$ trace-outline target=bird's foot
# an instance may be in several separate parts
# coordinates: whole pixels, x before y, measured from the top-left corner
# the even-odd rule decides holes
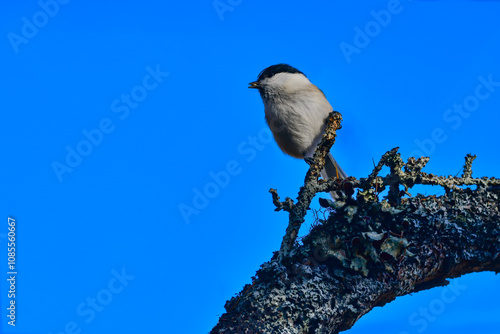
[[[311,166],[312,165],[314,164],[314,159],[311,157],[305,157],[304,160],[307,164]]]

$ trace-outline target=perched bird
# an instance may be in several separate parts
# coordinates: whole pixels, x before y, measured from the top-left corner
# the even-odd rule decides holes
[[[333,109],[322,91],[313,84],[309,80],[301,71],[287,64],[277,64],[266,68],[258,75],[258,80],[250,83],[248,88],[258,89],[264,104],[265,117],[277,144],[284,153],[296,158],[304,159],[308,162],[312,158],[317,146],[320,142],[326,125],[326,118]],[[325,179],[334,178],[346,179],[347,175],[337,163],[329,152],[322,173]]]

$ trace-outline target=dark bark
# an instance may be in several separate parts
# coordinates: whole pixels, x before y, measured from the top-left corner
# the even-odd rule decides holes
[[[376,306],[381,306],[401,295],[448,284],[447,279],[474,272],[489,271],[500,272],[500,181],[492,178],[473,179],[471,165],[475,157],[468,154],[462,178],[439,177],[421,172],[429,158],[411,159],[405,164],[395,149],[385,154],[368,178],[358,180],[351,177],[342,182],[335,180],[324,182],[318,179],[324,153],[318,153],[301,190],[297,204],[290,199],[280,202],[277,192],[273,190],[273,201],[279,210],[289,211],[290,223],[280,249],[269,262],[264,263],[252,279],[253,283],[244,287],[240,293],[225,304],[226,311],[210,333],[337,333],[348,329],[362,316]],[[326,221],[320,221],[300,243],[296,241],[296,236],[312,199],[312,195],[300,196],[302,192],[336,191],[340,197],[335,201],[323,200],[322,204],[332,212]],[[408,190],[415,184],[429,184],[445,186],[446,194],[442,196],[410,196]],[[334,141],[326,135],[318,151],[329,150]],[[391,168],[391,173],[383,177],[376,176],[384,164]],[[388,186],[390,193],[380,202],[377,194]],[[337,126],[333,115],[330,121],[329,131],[333,131],[333,140]],[[475,185],[477,189],[461,189],[460,185]],[[355,188],[360,189],[353,198]]]

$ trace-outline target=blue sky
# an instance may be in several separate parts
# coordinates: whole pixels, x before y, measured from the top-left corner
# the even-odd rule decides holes
[[[1,333],[208,333],[223,312],[223,306],[278,249],[287,224],[287,214],[274,212],[268,188],[277,188],[280,195],[295,198],[307,168],[304,162],[284,155],[269,136],[259,95],[246,87],[264,67],[284,61],[298,68],[323,90],[333,106],[345,119],[332,152],[349,175],[366,176],[383,153],[398,145],[404,158],[422,154],[432,157],[426,171],[446,175],[459,173],[467,153],[478,154],[473,166],[474,176],[499,176],[498,133],[500,102],[500,29],[498,23],[499,1],[298,1],[273,3],[262,1],[231,0],[190,2],[68,1],[43,0],[2,3],[0,12],[1,96],[1,214],[0,247],[4,261],[2,277],[6,276],[7,217],[17,219],[16,327],[6,324],[7,282],[1,279]],[[437,288],[399,299],[364,316],[350,332],[421,333],[499,333],[498,276],[484,272],[459,278],[448,288]],[[429,194],[441,191],[425,187],[418,191]],[[310,216],[300,234],[307,234]]]

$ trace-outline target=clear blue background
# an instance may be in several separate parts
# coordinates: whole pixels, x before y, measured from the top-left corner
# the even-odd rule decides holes
[[[1,138],[1,205],[0,256],[5,277],[7,216],[15,217],[18,225],[17,272],[17,325],[13,329],[6,321],[6,280],[1,279],[1,333],[70,333],[72,325],[83,333],[206,333],[215,325],[227,299],[233,297],[279,246],[287,223],[287,214],[274,212],[268,188],[276,187],[281,195],[295,198],[307,167],[304,162],[285,156],[268,137],[260,96],[246,87],[264,67],[283,61],[305,72],[326,94],[332,105],[343,114],[344,122],[332,151],[348,174],[363,178],[372,170],[372,161],[397,145],[405,159],[423,147],[431,159],[426,171],[446,175],[459,173],[467,153],[478,154],[473,167],[475,176],[499,176],[498,133],[500,102],[499,86],[468,115],[452,122],[444,120],[447,109],[473,99],[480,76],[500,82],[500,3],[493,1],[403,1],[381,27],[372,14],[388,8],[390,1],[231,1],[218,13],[212,1],[144,1],[72,1],[49,8],[53,17],[45,16],[38,1],[3,2],[0,8]],[[438,288],[399,299],[364,316],[349,333],[499,333],[499,275],[484,273],[458,278],[459,291],[452,302],[443,302],[443,289]],[[70,173],[63,173],[60,181],[53,168],[54,161],[66,165],[67,147],[85,149],[83,132],[98,128],[103,119],[113,126]],[[170,73],[154,88],[141,97],[143,81],[149,73],[147,67]],[[78,314],[77,308],[88,299],[98,298],[106,303],[92,318]],[[124,118],[121,96],[133,92],[142,99]],[[356,52],[346,57],[340,45],[355,45],[356,34],[372,28]],[[108,285],[119,287],[112,270],[131,276],[120,292],[112,293]],[[228,169],[235,173],[214,189],[212,175]],[[24,25],[35,20],[39,26],[36,32],[25,27],[26,40],[13,42],[14,34],[22,37]],[[211,197],[204,202],[194,194],[208,190]],[[431,317],[420,316],[421,308],[431,308]],[[433,131],[441,132],[439,143],[431,139]],[[189,206],[195,211],[183,216],[180,209]],[[424,194],[436,193],[439,189],[423,188]],[[310,217],[300,234],[307,233]]]

